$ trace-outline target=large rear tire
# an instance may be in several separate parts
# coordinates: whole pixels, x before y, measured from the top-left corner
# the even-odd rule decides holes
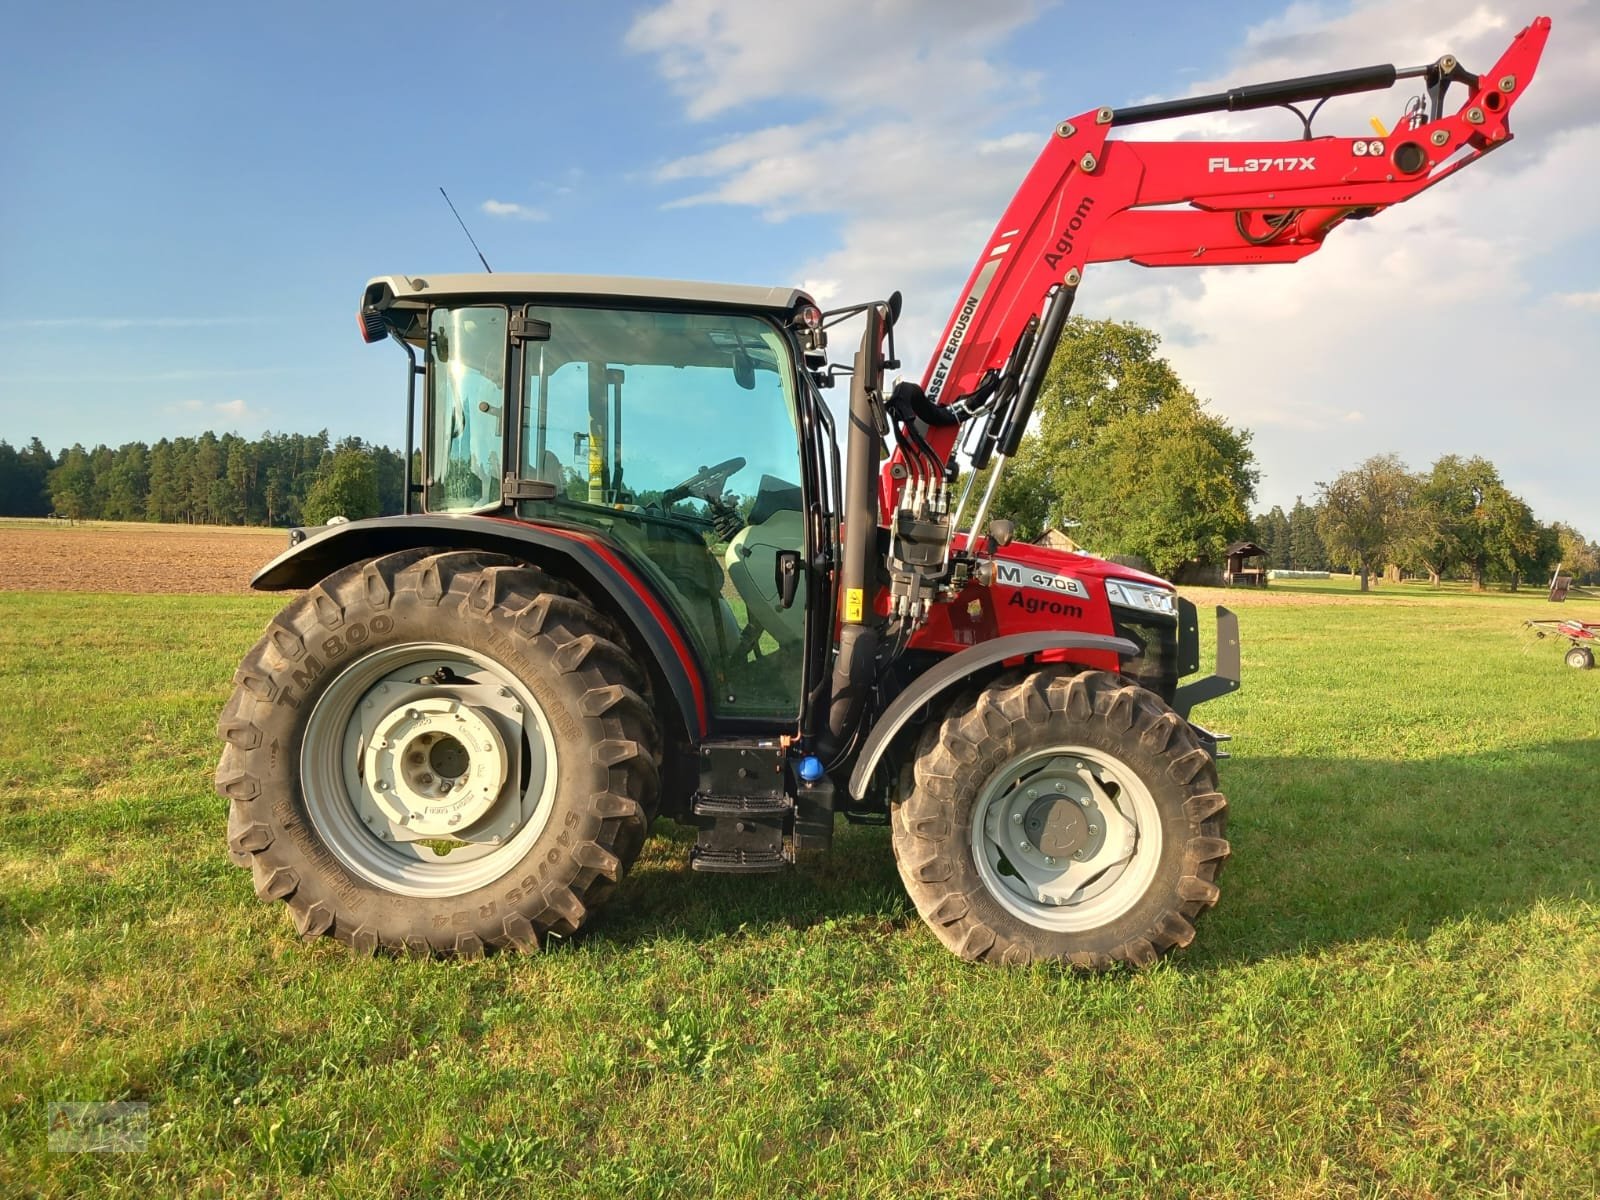
[[[1216,878],[1230,850],[1225,835],[1226,799],[1216,791],[1215,765],[1182,719],[1152,693],[1111,674],[1055,665],[1007,673],[925,730],[916,756],[914,790],[892,813],[893,843],[900,874],[919,912],[940,939],[963,958],[1014,964],[1051,959],[1098,971],[1120,963],[1141,967],[1194,938],[1194,921],[1219,898]]]
[[[547,934],[574,935],[628,869],[642,845],[659,788],[659,734],[643,696],[647,684],[605,620],[561,583],[524,563],[485,553],[412,550],[340,570],[289,604],[243,661],[218,727],[225,744],[217,774],[217,790],[230,800],[228,852],[251,870],[258,897],[286,902],[303,937],[329,935],[364,953],[382,948],[470,956],[497,945],[536,949]]]

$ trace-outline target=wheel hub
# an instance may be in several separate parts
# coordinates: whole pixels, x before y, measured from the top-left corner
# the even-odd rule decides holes
[[[378,719],[364,754],[364,775],[373,800],[387,817],[420,837],[447,837],[476,822],[492,807],[509,777],[509,762],[505,744],[496,726],[473,708],[448,697],[426,697],[407,702]]]
[[[974,829],[977,853],[995,874],[995,884],[1035,912],[1067,913],[1086,904],[1117,879],[1139,845],[1139,827],[1120,808],[1121,772],[1085,753],[1048,753],[1032,755],[1019,771],[1005,771],[980,801],[981,821]]]
[[[1064,859],[1083,849],[1088,841],[1089,819],[1080,804],[1064,797],[1052,797],[1035,802],[1027,811],[1022,826],[1032,842],[1044,856]]]

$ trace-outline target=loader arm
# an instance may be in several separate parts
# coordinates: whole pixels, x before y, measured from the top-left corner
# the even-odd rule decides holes
[[[922,377],[920,401],[955,408],[964,421],[904,421],[900,449],[880,474],[879,502],[886,521],[913,503],[914,482],[929,472],[912,439],[920,434],[937,454],[947,484],[954,476],[953,448],[964,432],[975,467],[985,466],[992,454],[1014,455],[1084,270],[1090,263],[1125,260],[1152,267],[1296,262],[1319,249],[1328,233],[1346,220],[1368,217],[1422,192],[1510,140],[1509,114],[1534,75],[1552,23],[1543,16],[1520,32],[1490,71],[1474,76],[1450,54],[1427,66],[1404,69],[1383,65],[1236,88],[1223,93],[1119,109],[1097,108],[1060,123],[1012,199],[964,287]],[[1313,136],[1306,116],[1304,138],[1279,141],[1128,141],[1109,137],[1116,128],[1209,112],[1281,106],[1388,87],[1413,77],[1427,92],[1386,134],[1351,137]],[[1442,111],[1451,85],[1463,86],[1467,97],[1453,113]],[[988,505],[981,505],[971,525],[976,530]]]

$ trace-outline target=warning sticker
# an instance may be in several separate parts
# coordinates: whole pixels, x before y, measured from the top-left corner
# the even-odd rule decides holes
[[[859,623],[863,620],[864,594],[863,589],[857,588],[851,588],[844,591],[843,615],[841,620],[852,623]]]

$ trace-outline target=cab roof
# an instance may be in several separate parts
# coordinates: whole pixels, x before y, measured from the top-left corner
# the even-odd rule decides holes
[[[801,305],[815,303],[807,293],[794,287],[766,287],[646,278],[562,274],[474,273],[458,274],[380,276],[370,280],[364,292],[363,309],[381,310],[398,303],[403,307],[462,298],[503,298],[524,301],[532,298],[598,296],[756,309],[788,314]]]

